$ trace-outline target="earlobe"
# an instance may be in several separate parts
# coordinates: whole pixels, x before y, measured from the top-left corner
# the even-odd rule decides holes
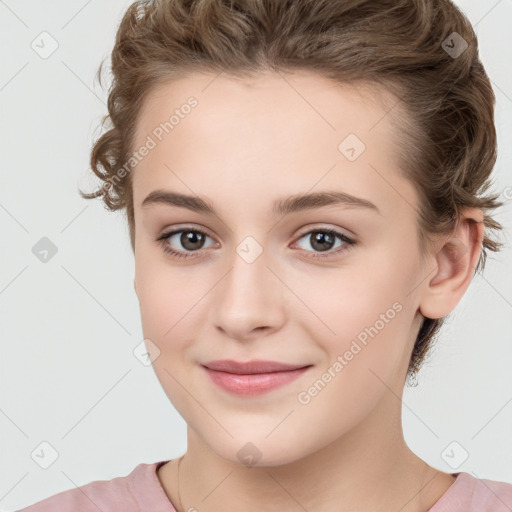
[[[420,312],[425,317],[435,319],[444,317],[452,312],[466,291],[470,284],[481,253],[484,227],[482,221],[482,214],[480,209],[468,209],[460,220],[451,237],[444,239],[440,248],[435,255],[435,275],[426,280],[426,288],[420,303]]]

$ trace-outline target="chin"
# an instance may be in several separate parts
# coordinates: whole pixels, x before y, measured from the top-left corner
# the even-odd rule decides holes
[[[220,446],[215,443],[209,443],[210,447],[217,455],[230,463],[243,467],[272,467],[281,466],[293,463],[308,455],[308,453],[315,451],[315,447],[311,447],[310,452],[298,452],[296,442],[288,440],[290,444],[286,445],[283,440],[276,436],[273,440],[265,439],[268,432],[259,435],[245,435],[244,440],[240,440],[240,437],[228,440],[226,443]],[[304,442],[301,447],[304,448]]]

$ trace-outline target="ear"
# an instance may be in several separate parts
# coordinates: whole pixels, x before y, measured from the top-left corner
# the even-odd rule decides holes
[[[442,318],[453,311],[471,283],[482,249],[482,243],[484,234],[483,217],[482,211],[477,208],[466,208],[462,213],[458,223],[450,237],[441,239],[434,254],[435,275],[428,280],[422,296],[419,308],[422,316],[433,319]]]

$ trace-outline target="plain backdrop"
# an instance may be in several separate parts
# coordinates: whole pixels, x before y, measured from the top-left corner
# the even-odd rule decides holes
[[[0,510],[11,511],[67,489],[93,481],[127,475],[138,464],[176,458],[186,451],[186,424],[164,394],[151,366],[144,366],[132,352],[143,340],[138,303],[133,287],[134,262],[123,214],[107,212],[99,200],[86,201],[79,196],[78,187],[90,191],[97,183],[89,168],[89,150],[100,133],[100,118],[106,113],[107,87],[102,91],[94,77],[101,60],[110,55],[119,21],[131,0],[28,1],[0,0],[1,63],[0,67],[1,151],[0,217],[2,238],[0,285],[1,331],[0,402]],[[512,43],[512,1],[458,0],[478,32],[481,56],[497,96],[496,119],[500,144],[494,188],[506,203],[497,217],[505,226],[503,252],[490,256],[483,276],[477,276],[448,322],[429,362],[418,375],[418,387],[405,387],[403,410],[404,431],[409,447],[430,464],[445,472],[466,471],[477,477],[512,482],[512,252],[510,245],[512,188],[512,84],[510,54]],[[48,250],[46,263],[36,256],[43,245]],[[52,50],[52,44],[59,46],[44,59],[40,52]],[[46,469],[40,466],[50,462],[53,455],[56,460]]]

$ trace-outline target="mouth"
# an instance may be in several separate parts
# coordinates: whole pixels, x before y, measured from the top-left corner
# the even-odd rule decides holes
[[[206,367],[211,370],[227,372],[233,374],[258,374],[291,371],[307,367],[313,365],[307,364],[291,364],[265,360],[254,360],[246,362],[240,362],[233,360],[226,359],[222,360],[211,361],[203,364]]]
[[[253,395],[260,395],[294,381],[308,371],[313,365],[299,365],[288,364],[272,361],[259,361],[239,362],[231,360],[222,360],[220,361],[212,361],[202,365],[212,382],[225,391],[235,394],[248,396]]]

